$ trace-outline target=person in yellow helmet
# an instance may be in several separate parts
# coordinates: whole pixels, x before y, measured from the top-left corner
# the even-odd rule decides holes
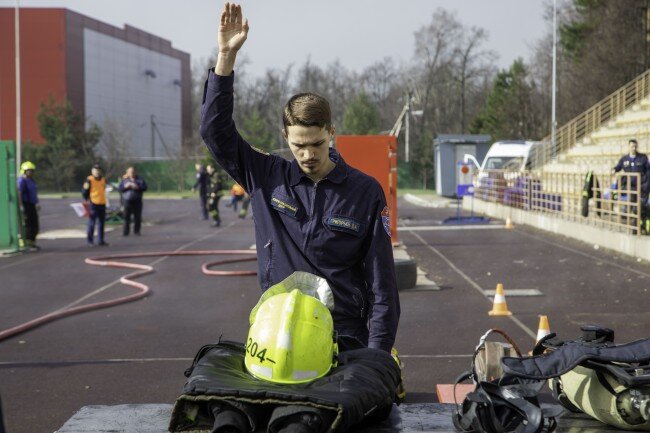
[[[26,248],[39,250],[40,249],[36,244],[36,237],[39,231],[39,219],[38,215],[39,207],[39,203],[37,191],[37,184],[34,179],[35,165],[30,161],[26,161],[21,164],[20,169],[21,173],[17,181],[18,195],[20,205],[22,213],[24,226],[25,230],[24,235],[24,244]]]
[[[104,239],[104,226],[106,214],[106,180],[103,175],[101,166],[96,164],[92,167],[91,174],[87,178],[83,185],[82,194],[88,207],[87,242],[88,246],[95,246],[94,239],[95,225],[97,222],[97,232],[98,240],[97,245],[102,246],[107,246],[108,244]]]

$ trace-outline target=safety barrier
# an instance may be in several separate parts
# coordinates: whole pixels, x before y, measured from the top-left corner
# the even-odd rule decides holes
[[[532,212],[539,212],[568,220],[584,223],[614,231],[639,235],[647,229],[640,230],[648,203],[642,203],[641,182],[639,173],[594,174],[589,182],[589,188],[584,189],[587,180],[584,174],[572,173],[557,173],[526,171],[520,172],[501,170],[483,170],[474,177],[475,199],[496,203]]]

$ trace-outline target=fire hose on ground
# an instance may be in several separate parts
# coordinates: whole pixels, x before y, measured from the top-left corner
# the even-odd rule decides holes
[[[255,275],[257,271],[243,270],[213,270],[209,268],[222,265],[257,260],[256,251],[252,250],[200,250],[196,251],[176,251],[121,254],[86,258],[84,263],[95,266],[134,269],[135,271],[121,277],[119,282],[124,285],[136,288],[137,292],[132,294],[105,301],[70,307],[65,307],[8,329],[0,331],[0,342],[47,323],[66,317],[90,311],[107,308],[141,299],[149,295],[150,291],[149,286],[133,280],[155,272],[153,266],[149,265],[132,263],[116,260],[125,259],[153,257],[186,256],[231,255],[255,255],[251,257],[245,257],[207,262],[202,264],[201,269],[203,274],[213,276],[240,276]]]

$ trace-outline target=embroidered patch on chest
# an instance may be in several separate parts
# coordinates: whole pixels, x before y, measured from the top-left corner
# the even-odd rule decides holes
[[[385,206],[381,213],[382,224],[385,230],[389,237],[391,236],[390,214],[390,212],[388,206]]]
[[[271,206],[276,210],[280,212],[290,216],[296,219],[298,212],[298,207],[294,204],[290,203],[286,200],[284,200],[274,196],[271,199]]]
[[[323,219],[324,224],[334,230],[344,231],[355,234],[361,234],[361,224],[353,219],[347,217],[329,216],[325,216]]]

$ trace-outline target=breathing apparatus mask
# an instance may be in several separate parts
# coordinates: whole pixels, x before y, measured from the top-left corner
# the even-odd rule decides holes
[[[460,406],[456,401],[456,408],[453,417],[454,426],[459,430],[469,433],[533,433],[552,432],[557,425],[555,419],[562,410],[558,407],[541,407],[537,396],[543,386],[543,381],[529,381],[504,374],[501,365],[501,360],[504,355],[514,355],[522,357],[518,347],[510,337],[499,329],[490,329],[480,340],[474,352],[471,369],[457,378],[454,388],[454,399],[457,384],[470,378],[476,385],[475,390],[469,393]],[[487,337],[493,333],[503,336],[509,344],[487,341]]]

